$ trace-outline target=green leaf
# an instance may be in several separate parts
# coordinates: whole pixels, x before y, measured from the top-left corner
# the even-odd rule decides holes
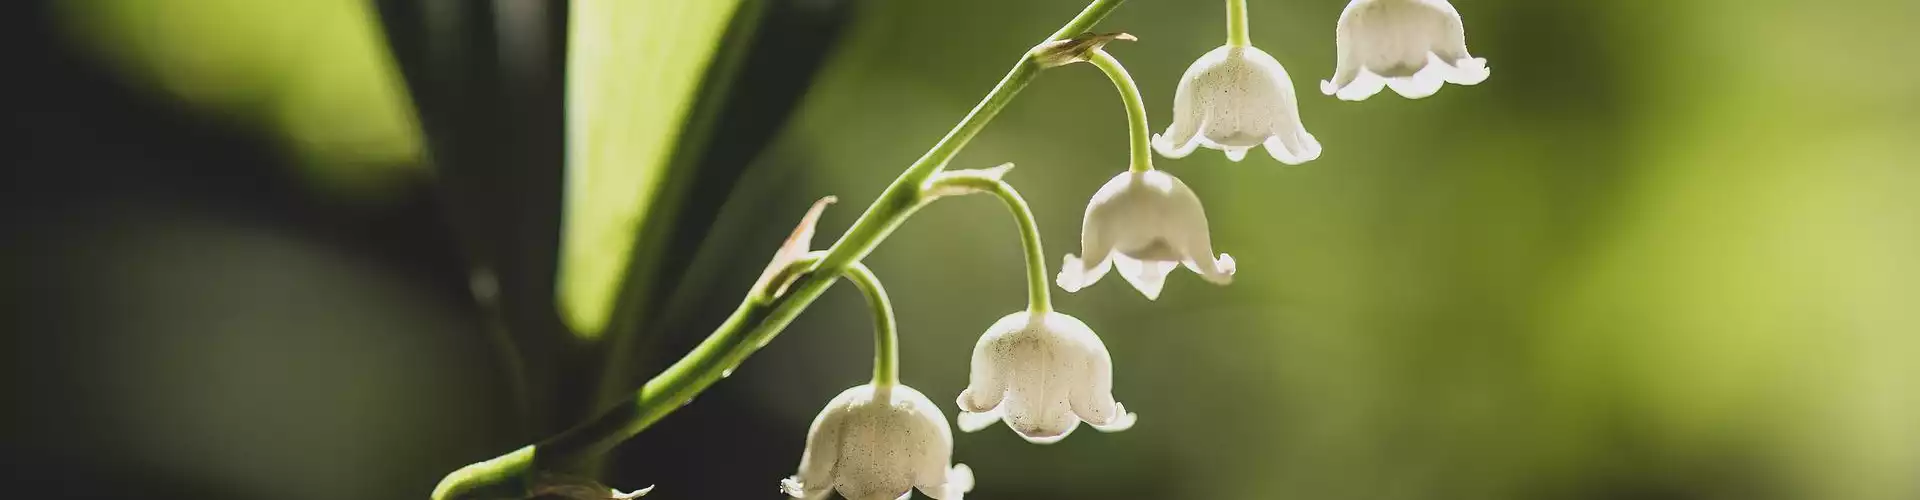
[[[700,91],[702,80],[715,58],[739,0],[579,0],[572,3],[567,96],[568,127],[566,201],[557,292],[562,317],[576,334],[588,339],[598,338],[606,329],[631,265],[637,236],[645,230],[647,210],[653,204]]]
[[[333,195],[371,197],[393,194],[403,181],[423,172],[423,145],[406,90],[391,59],[370,2],[323,0],[183,0],[167,2],[136,0],[75,0],[52,4],[63,28],[82,45],[139,84],[150,85],[170,96],[278,133],[313,185]]]

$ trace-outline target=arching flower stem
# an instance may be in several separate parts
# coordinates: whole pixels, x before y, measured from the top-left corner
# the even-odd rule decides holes
[[[981,171],[947,172],[936,178],[929,186],[930,191],[987,192],[999,198],[1015,218],[1020,230],[1024,253],[1028,291],[1029,311],[1042,315],[1051,312],[1051,289],[1049,285],[1046,258],[1036,220],[1028,204],[1014,188],[999,177],[1010,164],[1000,168]]]
[[[1226,0],[1228,37],[1227,45],[1243,47],[1251,45],[1248,26],[1246,0]]]
[[[788,269],[808,269],[783,293],[777,295],[754,290],[723,323],[689,353],[644,384],[634,396],[557,435],[490,460],[468,465],[446,476],[431,496],[436,500],[463,498],[527,498],[536,486],[533,472],[569,466],[602,454],[676,410],[730,372],[785,327],[839,278],[841,273],[867,255],[928,199],[923,186],[1043,69],[1037,51],[1028,51],[982,101],[929,151],[900,174],[826,252],[795,261]],[[1055,41],[1085,33],[1125,0],[1095,0],[1047,40]]]
[[[1150,132],[1143,100],[1136,84],[1127,71],[1117,59],[1103,50],[1092,50],[1087,60],[1104,72],[1113,83],[1119,92],[1125,108],[1129,126],[1130,170],[1134,172],[1153,171]]]
[[[879,280],[868,267],[861,263],[855,262],[848,266],[843,274],[863,292],[874,315],[874,355],[873,384],[877,387],[889,387],[897,384],[899,379],[898,360],[898,344],[895,318],[892,306],[886,291]]]

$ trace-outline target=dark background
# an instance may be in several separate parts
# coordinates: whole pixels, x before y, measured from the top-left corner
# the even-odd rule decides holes
[[[1033,447],[1001,427],[956,436],[956,457],[980,475],[975,498],[1231,498],[1920,499],[1920,200],[1920,70],[1911,69],[1915,2],[1628,1],[1592,4],[1459,0],[1473,51],[1495,70],[1488,82],[1409,102],[1389,93],[1353,104],[1318,95],[1318,80],[1331,73],[1337,1],[1251,0],[1253,39],[1291,70],[1307,126],[1327,147],[1315,163],[1285,168],[1256,153],[1237,165],[1208,150],[1158,164],[1186,180],[1207,201],[1216,247],[1240,260],[1238,282],[1223,289],[1177,271],[1160,301],[1146,302],[1116,279],[1055,301],[1100,332],[1116,359],[1116,396],[1142,417],[1136,429]],[[6,496],[62,498],[423,498],[444,473],[563,429],[592,407],[605,349],[572,340],[553,305],[564,161],[565,4],[422,2],[37,0],[7,6],[6,162],[0,188],[0,333],[5,392],[0,433]],[[675,156],[673,229],[654,235],[647,315],[633,327],[631,386],[668,364],[725,317],[810,199],[840,195],[820,227],[822,244],[983,94],[1020,52],[1081,8],[1077,1],[888,2],[765,0],[722,41],[739,64],[726,90],[702,99],[714,139]],[[819,406],[868,372],[868,317],[857,294],[836,289],[733,376],[620,449],[604,479],[623,490],[658,483],[658,498],[775,498]],[[1022,276],[1014,227],[990,200],[961,199],[927,208],[867,261],[891,287],[902,322],[904,379],[943,405],[964,386],[968,349],[984,326],[1021,306]],[[1084,199],[1126,163],[1123,118],[1109,84],[1091,67],[1066,67],[1037,81],[953,165],[971,169],[1010,161],[1045,234],[1051,266],[1074,248]],[[1181,70],[1223,39],[1218,2],[1133,0],[1100,26],[1142,38],[1113,48],[1139,81],[1158,132]],[[498,303],[474,300],[474,281],[498,283]],[[524,359],[522,386],[502,358]]]

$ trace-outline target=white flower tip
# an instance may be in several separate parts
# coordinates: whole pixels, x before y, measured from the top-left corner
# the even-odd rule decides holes
[[[1014,429],[1017,435],[1026,441],[1032,444],[1047,445],[1059,442],[1069,435],[1073,429],[1080,421],[1076,419],[1066,430],[1057,432],[1049,430],[1033,429],[1028,429],[1024,431],[1018,428]]]
[[[1438,92],[1445,82],[1444,78],[1432,71],[1431,68],[1410,77],[1387,79],[1387,86],[1403,97],[1409,99],[1421,99],[1432,95]]]
[[[1331,80],[1322,80],[1320,83],[1320,88],[1324,95],[1333,96],[1337,94],[1341,89],[1340,85],[1336,84]]]
[[[1083,261],[1071,253],[1064,257],[1061,269],[1056,278],[1057,286],[1070,293],[1077,292],[1094,281],[1088,278]]]
[[[805,494],[805,486],[796,475],[783,479],[780,483],[780,491],[785,494],[793,498],[804,498]]]
[[[1268,138],[1264,144],[1269,154],[1278,161],[1287,165],[1298,165],[1318,158],[1322,151],[1321,145],[1312,134],[1302,130],[1294,138],[1297,145],[1293,147],[1289,147],[1286,142],[1278,136]]]
[[[1212,275],[1206,275],[1209,279],[1221,285],[1230,284],[1237,269],[1236,261],[1229,254],[1221,253],[1215,261],[1215,266],[1218,272]]]
[[[1249,148],[1243,147],[1230,147],[1223,150],[1227,158],[1231,161],[1238,162],[1244,159]]]
[[[983,412],[972,412],[963,410],[957,414],[956,419],[957,427],[964,432],[976,432],[985,428],[1000,420],[1001,416],[996,412],[991,411]]]
[[[949,500],[960,500],[959,494],[971,491],[975,485],[975,476],[970,467],[963,463],[956,463],[950,468],[947,478],[947,488],[952,495]]]
[[[1374,85],[1364,86],[1349,85],[1342,88],[1336,96],[1340,100],[1352,102],[1364,101],[1377,94],[1385,88],[1385,80],[1378,80]]]
[[[1151,301],[1157,301],[1158,296],[1160,295],[1164,287],[1164,283],[1144,285],[1139,283],[1134,283],[1136,289],[1142,293],[1144,297]]]
[[[1336,85],[1334,95],[1343,101],[1363,101],[1385,89],[1386,80],[1369,70],[1362,69],[1353,80],[1343,85]]]
[[[1116,402],[1115,407],[1116,416],[1103,424],[1098,424],[1090,423],[1096,430],[1108,433],[1124,431],[1133,427],[1137,420],[1137,415],[1133,413],[1127,412],[1122,404]]]
[[[1475,85],[1484,81],[1490,76],[1490,68],[1486,66],[1486,60],[1482,58],[1464,58],[1453,62],[1455,69],[1448,78],[1447,82],[1462,85]]]
[[[1152,137],[1151,144],[1154,150],[1162,156],[1171,159],[1178,159],[1183,158],[1191,153],[1194,148],[1184,144],[1175,144],[1170,136],[1163,134],[1157,134]]]
[[[981,391],[977,392],[975,388],[971,386],[964,389],[956,400],[956,406],[964,412],[983,413],[992,411],[999,403],[1004,396],[1004,388]],[[981,399],[982,395],[989,396]]]
[[[616,489],[612,490],[610,499],[614,500],[629,500],[647,495],[654,489],[654,485],[629,492],[623,493]]]
[[[1177,264],[1173,262],[1163,261],[1143,261],[1122,255],[1115,258],[1115,264],[1121,273],[1123,278],[1150,300],[1156,300],[1164,288],[1166,277]]]

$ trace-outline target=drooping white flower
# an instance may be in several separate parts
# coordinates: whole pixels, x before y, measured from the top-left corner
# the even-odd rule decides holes
[[[1112,397],[1112,361],[1103,343],[1084,323],[1068,315],[1054,312],[1039,314],[1024,311],[1005,316],[990,327],[977,342],[972,357],[970,384],[957,399],[959,428],[967,432],[977,431],[1001,420],[1027,441],[1042,444],[1060,441],[1083,421],[1102,431],[1115,432],[1130,428],[1137,418]]]
[[[1232,257],[1223,253],[1215,259],[1211,245],[1208,221],[1199,198],[1182,181],[1162,171],[1126,172],[1113,178],[1094,195],[1086,210],[1083,225],[1081,256],[1066,255],[1056,282],[1066,291],[1075,292],[1097,281],[1116,265],[1122,277],[1152,301],[1160,294],[1167,276],[1175,266],[1183,265],[1211,282],[1224,285],[1231,282],[1236,266]]]
[[[959,500],[973,487],[972,471],[964,464],[949,465],[952,447],[952,434],[942,412],[920,392],[902,384],[882,385],[868,384],[847,389],[833,399],[812,423],[797,474],[781,482],[782,491],[795,498],[822,499],[835,490],[849,500],[892,500],[905,497],[915,486],[932,499]]]
[[[1337,69],[1332,78],[1321,82],[1322,93],[1351,101],[1363,100],[1389,87],[1404,97],[1415,99],[1433,95],[1445,83],[1473,85],[1485,80],[1490,74],[1485,59],[1472,57],[1467,50],[1463,23],[1457,11],[1447,0],[1352,0],[1342,13],[1337,28]]]
[[[1321,146],[1302,124],[1292,83],[1286,71],[1277,60],[1257,47],[1227,45],[1209,52],[1194,62],[1186,71],[1176,90],[1172,122],[1165,132],[1154,137],[1152,145],[1160,154],[1169,158],[1183,158],[1199,146],[1222,150],[1231,161],[1240,161],[1252,147],[1264,145],[1271,156],[1282,163],[1293,165],[1313,160],[1321,154]]]

